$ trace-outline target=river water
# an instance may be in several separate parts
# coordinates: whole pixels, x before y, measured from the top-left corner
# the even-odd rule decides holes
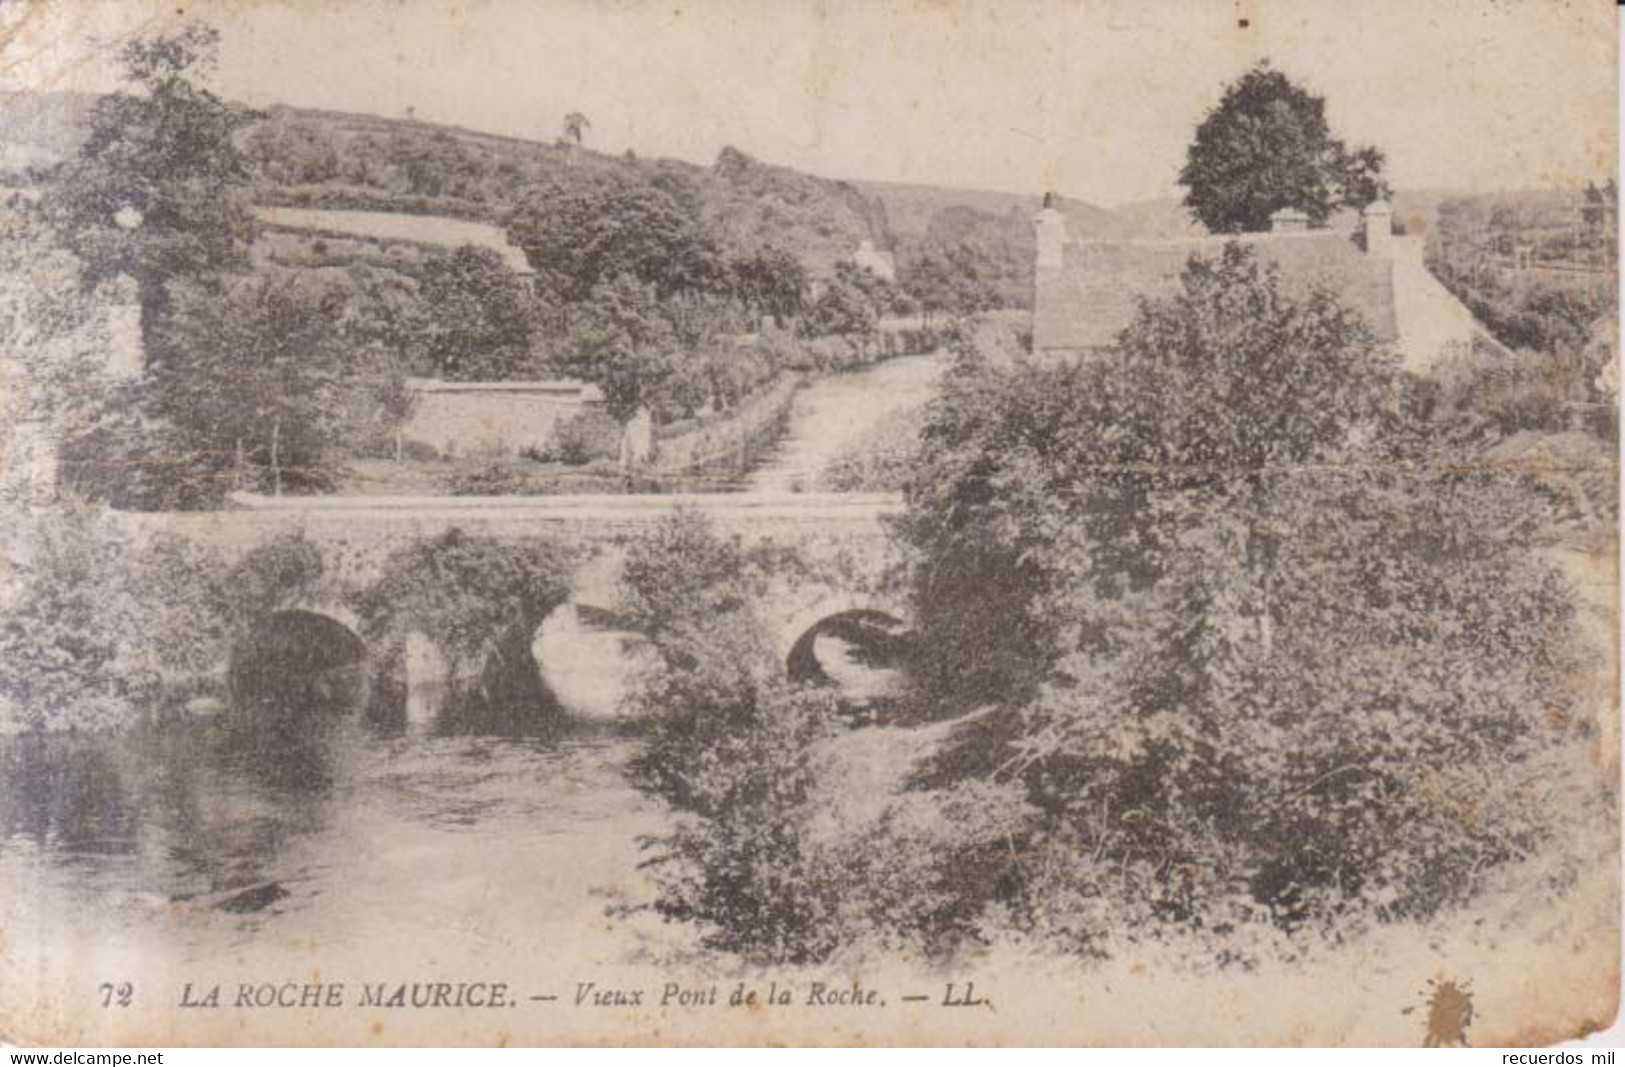
[[[540,639],[554,661],[569,657],[544,705],[468,722],[372,725],[347,687],[322,686],[322,702],[281,725],[253,726],[258,712],[229,708],[209,719],[190,718],[121,738],[53,737],[0,743],[0,951],[0,974],[82,975],[86,958],[136,962],[176,973],[250,958],[262,969],[280,955],[289,968],[361,966],[394,953],[442,967],[547,957],[567,966],[647,964],[692,949],[693,931],[662,922],[645,907],[655,896],[643,841],[672,828],[668,810],[631,786],[626,767],[641,745],[636,727],[605,719],[620,688],[612,677],[629,635],[570,631],[573,615]],[[746,482],[751,490],[790,489],[871,427],[930,394],[941,365],[934,357],[911,357],[814,383],[799,395],[785,441]]]

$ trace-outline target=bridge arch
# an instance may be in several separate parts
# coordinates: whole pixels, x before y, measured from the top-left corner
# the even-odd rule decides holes
[[[910,659],[912,627],[907,610],[896,602],[880,598],[841,596],[824,601],[790,618],[786,631],[789,640],[783,654],[788,678],[795,682],[840,688],[843,700],[859,706],[897,694]]]
[[[228,684],[239,705],[253,707],[274,704],[290,708],[347,702],[357,696],[356,684],[364,684],[368,650],[359,632],[359,621],[353,613],[338,607],[288,607],[267,613],[247,627],[232,645],[228,663]]]

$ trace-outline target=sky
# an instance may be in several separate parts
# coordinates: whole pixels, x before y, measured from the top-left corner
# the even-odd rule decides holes
[[[1489,190],[1577,184],[1611,175],[1616,165],[1616,18],[1611,0],[687,0],[0,0],[0,87],[105,90],[117,84],[111,49],[129,35],[200,17],[222,31],[220,63],[209,81],[220,94],[255,105],[282,103],[447,122],[521,137],[554,139],[571,110],[587,115],[589,147],[710,163],[726,144],[762,159],[833,177],[897,180],[1033,194],[1048,190],[1107,206],[1177,194],[1176,176],[1193,130],[1229,81],[1263,59],[1326,98],[1333,132],[1352,144],[1377,144],[1396,187]]]

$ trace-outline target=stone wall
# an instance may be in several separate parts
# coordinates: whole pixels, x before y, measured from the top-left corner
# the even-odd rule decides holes
[[[468,383],[409,378],[407,385],[413,397],[412,411],[400,430],[403,442],[427,446],[444,456],[479,454],[514,454],[527,450],[547,452],[561,423],[579,416],[608,419],[599,391],[594,386],[572,381],[493,382]]]
[[[730,411],[720,416],[662,427],[657,435],[655,458],[649,469],[656,473],[685,473],[730,468],[743,469],[750,457],[780,433],[801,382],[798,376],[783,377]]]

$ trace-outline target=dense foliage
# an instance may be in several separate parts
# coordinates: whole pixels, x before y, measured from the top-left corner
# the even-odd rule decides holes
[[[364,634],[386,686],[399,683],[406,636],[414,631],[428,638],[445,656],[454,681],[474,684],[483,694],[534,695],[536,672],[529,648],[537,628],[548,613],[567,600],[571,553],[565,546],[541,539],[509,540],[451,529],[438,536],[417,540],[389,553],[378,578],[356,594]]]
[[[81,504],[16,519],[8,528],[0,573],[0,732],[125,729],[162,709],[160,698],[176,686],[210,674],[222,663],[234,637],[304,583],[320,578],[320,564],[298,545],[275,540],[229,567],[217,554],[173,534],[140,539],[123,534],[96,508]]]
[[[247,171],[233,136],[247,117],[197,85],[196,75],[212,65],[218,34],[190,23],[170,35],[133,39],[120,52],[124,78],[133,91],[101,96],[91,110],[89,134],[77,157],[66,162],[50,186],[43,208],[63,243],[78,256],[86,286],[123,274],[134,279],[139,300],[145,365],[139,376],[112,389],[97,416],[70,436],[64,452],[70,481],[89,495],[130,507],[211,507],[231,486],[272,488],[329,485],[334,471],[327,461],[342,339],[334,325],[340,309],[285,279],[251,274],[247,251],[257,232],[247,201]]]
[[[473,381],[525,380],[542,376],[534,344],[538,318],[525,283],[490,250],[464,246],[450,253],[435,257],[425,264],[421,274],[418,337],[434,376],[450,380]]]
[[[243,266],[256,229],[248,209],[245,164],[232,136],[250,117],[199,86],[193,75],[213,65],[219,32],[192,22],[169,35],[134,38],[119,53],[123,76],[133,92],[117,92],[98,97],[89,114],[89,133],[76,158],[67,162],[51,186],[47,207],[68,247],[83,260],[92,283],[126,272],[140,285],[145,327],[156,325],[165,301],[164,286],[170,281],[235,270]]]
[[[650,637],[656,659],[634,699],[648,724],[648,744],[633,770],[640,786],[668,800],[681,814],[676,831],[652,843],[661,891],[655,907],[665,915],[699,924],[709,944],[763,962],[822,960],[853,944],[937,947],[966,932],[979,905],[977,852],[999,837],[997,792],[978,786],[948,793],[943,803],[954,822],[945,829],[937,803],[887,805],[877,818],[849,820],[842,813],[855,805],[836,746],[846,731],[829,690],[790,685],[758,615],[765,564],[693,516],[680,516],[632,546],[624,576],[630,620]]]
[[[626,276],[653,287],[661,299],[681,293],[713,293],[723,290],[727,281],[721,250],[700,225],[696,190],[678,179],[646,182],[619,172],[584,177],[566,172],[532,188],[508,226],[515,242],[524,250],[542,286],[565,302],[586,300],[596,286]]]
[[[1178,181],[1187,188],[1185,203],[1194,217],[1214,234],[1268,230],[1273,213],[1288,208],[1306,213],[1312,225],[1322,224],[1339,207],[1361,208],[1389,193],[1382,175],[1383,154],[1370,146],[1351,150],[1332,135],[1325,119],[1325,101],[1294,83],[1283,73],[1260,64],[1226,88],[1220,100],[1199,125]]]
[[[1000,306],[1018,306],[1030,300],[1032,254],[1026,255],[1026,270],[1013,266],[1005,246],[995,246],[995,251],[965,240],[956,243],[928,244],[924,250],[904,263],[897,283],[928,321],[935,316],[962,318]],[[1011,290],[1020,285],[1020,299],[1011,298]]]
[[[1072,368],[967,372],[927,426],[906,529],[923,554],[917,582],[926,690],[948,708],[997,700],[1006,710],[972,745],[944,757],[945,777],[1021,781],[1032,809],[1004,905],[1017,921],[1089,945],[1108,929],[1213,931],[1259,920],[1286,927],[1426,915],[1475,893],[1487,872],[1552,840],[1562,808],[1544,784],[1550,759],[1586,726],[1553,709],[1568,707],[1574,620],[1572,594],[1532,548],[1541,505],[1516,475],[1463,467],[1400,424],[1410,410],[1387,356],[1357,319],[1324,295],[1293,303],[1247,253],[1231,246],[1217,262],[1192,261],[1178,295],[1147,304],[1121,338],[1119,358]]]
[[[1426,241],[1430,266],[1505,346],[1549,354],[1578,353],[1586,344],[1596,321],[1611,318],[1618,298],[1606,268],[1614,264],[1615,220],[1613,191],[1592,187],[1589,191],[1450,198],[1438,204],[1437,223]],[[1557,270],[1517,270],[1514,257],[1520,249],[1527,253],[1531,268],[1555,263]]]

